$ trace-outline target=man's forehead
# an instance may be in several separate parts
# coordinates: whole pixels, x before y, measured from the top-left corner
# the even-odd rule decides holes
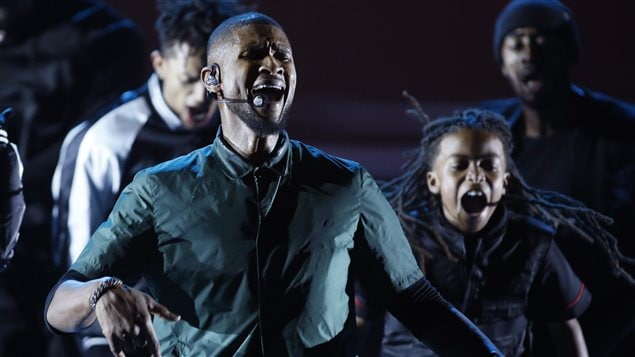
[[[271,24],[255,23],[250,24],[246,24],[236,28],[229,34],[232,44],[249,45],[251,44],[256,45],[268,41],[273,42],[281,46],[289,47],[290,45],[285,33],[282,29],[277,26]]]
[[[532,36],[540,34],[541,34],[545,31],[540,31],[538,28],[530,26],[522,26],[524,27],[519,27],[509,32],[506,36],[507,37],[513,37]]]
[[[560,38],[557,33],[551,30],[530,26],[522,26],[524,27],[519,27],[508,33],[505,37],[505,39],[511,39],[525,37],[531,37],[529,38],[540,37],[554,39]]]
[[[204,58],[205,52],[205,48],[200,48],[193,46],[187,42],[175,41],[166,47],[164,51],[168,52],[163,55],[169,56],[173,56],[183,58],[191,57],[194,58]]]
[[[504,146],[500,137],[493,132],[485,130],[464,129],[446,135],[442,138],[441,143],[442,146],[455,147],[460,151],[468,151],[475,147],[490,148],[490,149],[495,148],[493,152]]]

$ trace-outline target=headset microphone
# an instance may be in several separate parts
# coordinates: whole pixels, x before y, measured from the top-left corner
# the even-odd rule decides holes
[[[255,96],[252,101],[253,105],[257,107],[262,107],[266,105],[268,101],[268,97],[262,94],[259,94]]]
[[[262,94],[257,94],[251,101],[244,99],[231,99],[227,98],[223,99],[217,99],[216,101],[220,103],[249,103],[251,102],[254,106],[259,108],[264,106],[268,103],[268,99],[266,95]]]

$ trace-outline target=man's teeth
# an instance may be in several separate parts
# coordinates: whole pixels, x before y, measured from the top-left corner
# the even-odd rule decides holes
[[[283,88],[280,86],[268,84],[263,84],[261,85],[256,86],[252,89],[255,91],[266,89],[270,89],[274,90],[283,91]]]
[[[472,197],[480,196],[484,195],[484,193],[480,191],[468,191],[466,194],[467,196]]]

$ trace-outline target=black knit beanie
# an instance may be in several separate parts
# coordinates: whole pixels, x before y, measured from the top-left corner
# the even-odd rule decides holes
[[[498,63],[501,63],[500,49],[505,36],[510,32],[520,27],[533,27],[539,30],[549,32],[557,35],[564,40],[569,47],[569,51],[572,64],[579,58],[579,37],[577,27],[571,12],[568,7],[556,0],[512,0],[502,11],[496,20],[493,41],[494,56]]]

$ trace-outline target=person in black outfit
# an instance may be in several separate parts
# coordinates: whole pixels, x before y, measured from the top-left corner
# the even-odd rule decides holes
[[[424,128],[420,147],[405,166],[403,174],[382,187],[398,215],[420,265],[434,286],[469,318],[477,324],[507,356],[533,355],[531,327],[535,321],[548,323],[555,344],[561,354],[586,356],[586,348],[583,333],[577,320],[590,303],[590,294],[572,270],[555,242],[559,236],[566,235],[573,239],[585,239],[610,242],[615,239],[597,223],[609,219],[563,195],[535,189],[526,184],[518,172],[510,155],[512,151],[512,134],[504,118],[492,112],[471,109],[429,122]],[[414,355],[434,355],[426,346],[414,340],[392,316],[387,314],[381,350],[383,356]]]
[[[583,244],[576,240],[559,240],[558,244],[576,272],[588,286],[595,299],[581,319],[591,356],[631,354],[635,347],[635,294],[632,280],[620,270],[614,268],[616,261],[620,261],[625,269],[633,273],[635,250],[635,240],[632,233],[635,229],[635,143],[632,135],[635,131],[635,106],[605,95],[573,84],[570,77],[570,69],[580,55],[578,30],[571,11],[559,1],[537,0],[515,0],[504,8],[497,19],[494,32],[494,55],[504,76],[509,82],[515,94],[515,98],[485,102],[481,107],[500,113],[507,118],[512,127],[515,149],[512,155],[520,172],[530,185],[543,189],[553,190],[569,196],[614,219],[609,229],[618,240],[616,255],[602,254],[606,251],[599,241]]]
[[[13,255],[13,250],[19,238],[19,230],[24,212],[25,207],[21,181],[22,171],[22,166],[16,146],[8,141],[8,136],[5,129],[7,117],[10,117],[11,109],[7,109],[0,114],[0,228],[0,272],[4,271]]]

